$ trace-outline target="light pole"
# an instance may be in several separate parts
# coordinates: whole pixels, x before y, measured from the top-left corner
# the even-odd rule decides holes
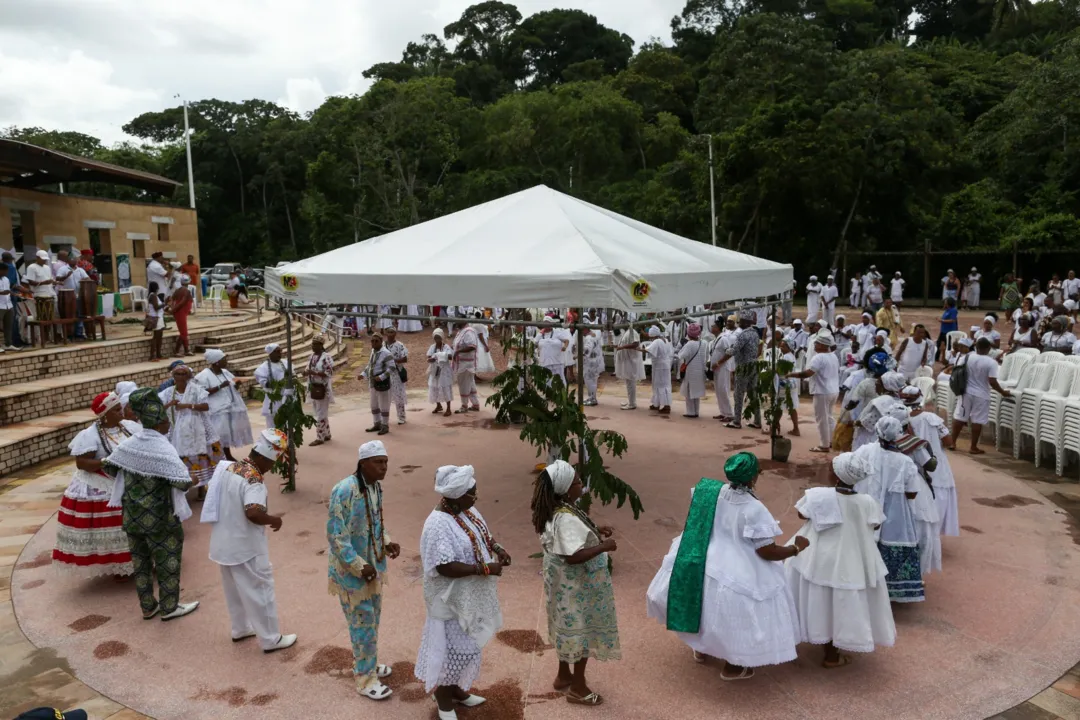
[[[192,156],[190,138],[190,132],[188,118],[188,108],[186,100],[183,100],[184,138],[185,136],[186,154],[189,193],[189,202],[191,210],[196,208]],[[173,97],[181,98],[178,94]]]
[[[715,189],[714,168],[713,153],[712,134],[707,134],[708,141],[709,171],[711,210],[711,239],[713,247],[717,245],[716,228],[716,206]]]

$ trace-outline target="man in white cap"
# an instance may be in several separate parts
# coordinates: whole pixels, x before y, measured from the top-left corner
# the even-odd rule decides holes
[[[823,288],[816,275],[811,275],[806,289],[807,307],[807,322],[812,322],[816,320],[818,316],[820,308]]]
[[[815,353],[805,370],[788,374],[788,378],[795,379],[810,378],[810,393],[813,399],[815,418],[819,435],[819,445],[811,449],[812,452],[827,452],[831,449],[832,437],[835,424],[832,415],[832,408],[839,393],[839,362],[834,350],[835,342],[830,331],[821,331],[814,337]]]
[[[828,275],[825,287],[822,290],[821,299],[825,321],[831,328],[834,324],[836,312],[836,300],[839,295],[839,289],[835,283],[835,277],[832,275]]]
[[[998,364],[989,354],[992,345],[986,337],[980,338],[975,345],[975,352],[971,352],[972,340],[966,337],[957,341],[957,345],[965,349],[952,370],[951,375],[957,374],[961,367],[965,377],[963,390],[957,402],[953,418],[952,431],[953,447],[966,423],[971,423],[971,439],[970,454],[977,455],[986,453],[977,446],[983,427],[989,420],[990,394],[991,388],[1008,398],[1012,394],[997,382]]]
[[[740,314],[739,321],[740,331],[724,356],[720,358],[717,364],[722,366],[732,357],[736,363],[735,372],[734,417],[731,421],[725,423],[725,427],[737,429],[742,427],[743,402],[747,395],[754,410],[754,421],[748,426],[755,429],[761,429],[761,411],[757,390],[757,361],[761,351],[761,340],[754,330],[746,331],[753,326],[755,315],[753,310],[745,310]]]
[[[269,396],[273,383],[278,383],[284,380],[289,369],[288,361],[282,359],[282,352],[280,346],[276,343],[270,343],[264,349],[268,359],[258,366],[254,373],[254,377],[259,386],[263,389],[264,395],[261,414],[266,418],[267,428],[272,430],[275,426],[275,415],[283,403],[285,397],[293,391],[287,389],[283,390],[283,399],[272,403]]]
[[[392,385],[391,374],[397,372],[395,357],[383,347],[383,339],[381,333],[374,333],[370,339],[372,349],[368,364],[360,374],[358,379],[367,379],[369,384],[370,408],[374,425],[365,432],[376,432],[380,435],[389,434],[390,394]]]
[[[401,548],[391,541],[383,523],[382,489],[380,484],[388,470],[388,457],[384,444],[377,440],[366,443],[359,448],[359,461],[354,473],[336,484],[331,492],[328,505],[327,539],[329,544],[328,561],[329,593],[338,597],[347,622],[354,656],[354,673],[357,693],[373,700],[386,700],[393,691],[380,681],[391,674],[391,667],[377,662],[377,646],[381,609],[383,579],[387,570],[387,558],[396,559]]]
[[[263,476],[288,450],[287,436],[281,430],[263,430],[247,458],[236,462],[224,461],[219,463],[210,482],[200,521],[212,524],[209,548],[209,559],[220,566],[223,588],[231,622],[231,641],[236,642],[257,636],[265,654],[291,647],[298,640],[295,634],[282,634],[279,629],[272,571],[265,528],[269,526],[276,533],[282,526],[282,517],[268,514],[268,493]]]
[[[53,271],[49,264],[49,253],[44,250],[38,250],[34,262],[27,267],[24,272],[24,282],[31,288],[35,303],[34,319],[40,322],[55,320],[56,302],[55,280]],[[46,328],[41,326],[42,338],[46,336]],[[58,339],[55,327],[50,332]]]
[[[476,384],[476,370],[477,348],[479,344],[479,337],[475,330],[466,322],[456,322],[457,332],[452,341],[453,354],[451,367],[458,384],[458,388],[461,401],[461,407],[456,413],[460,414],[480,410],[479,401]]]
[[[903,301],[903,293],[906,282],[902,277],[900,271],[896,271],[893,278],[890,282],[890,296],[894,304],[900,306]]]
[[[652,393],[650,410],[656,410],[663,414],[669,414],[672,397],[672,366],[674,355],[674,350],[670,342],[663,336],[663,332],[660,327],[654,325],[648,328],[649,343],[642,348],[642,352],[647,353],[652,359],[652,370],[651,377]]]
[[[797,357],[806,353],[808,347],[809,335],[805,330],[803,321],[797,317],[792,323],[792,330],[784,338],[788,340],[789,345],[796,356]]]

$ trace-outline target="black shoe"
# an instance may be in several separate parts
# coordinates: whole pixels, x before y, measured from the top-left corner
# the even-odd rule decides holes
[[[384,435],[389,434],[390,430],[389,431],[389,426],[384,424],[381,427],[378,431],[378,435],[380,436]]]
[[[365,432],[371,433],[374,432],[378,432],[382,429],[382,425],[376,425],[372,427],[365,430]]]

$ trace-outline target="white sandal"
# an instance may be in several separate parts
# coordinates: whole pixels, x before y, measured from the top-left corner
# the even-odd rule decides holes
[[[471,693],[468,697],[463,700],[455,700],[456,703],[464,707],[476,707],[486,702],[486,698]]]
[[[388,677],[392,674],[392,667],[382,664],[378,664],[376,671],[376,676],[380,679]]]
[[[387,699],[392,695],[393,691],[388,687],[380,682],[376,683],[359,692],[359,694],[375,701],[382,701]]]

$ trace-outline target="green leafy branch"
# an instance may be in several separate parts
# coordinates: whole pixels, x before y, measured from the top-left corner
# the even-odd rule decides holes
[[[289,435],[292,440],[294,452],[287,454],[275,463],[272,470],[286,479],[281,492],[295,492],[295,476],[298,460],[295,450],[304,444],[303,431],[317,425],[314,417],[305,413],[306,387],[304,383],[292,380],[291,394],[286,394],[289,384],[287,379],[281,380],[270,380],[269,389],[265,391],[260,387],[254,387],[253,396],[257,399],[268,398],[272,404],[281,403],[274,415],[274,426]]]

